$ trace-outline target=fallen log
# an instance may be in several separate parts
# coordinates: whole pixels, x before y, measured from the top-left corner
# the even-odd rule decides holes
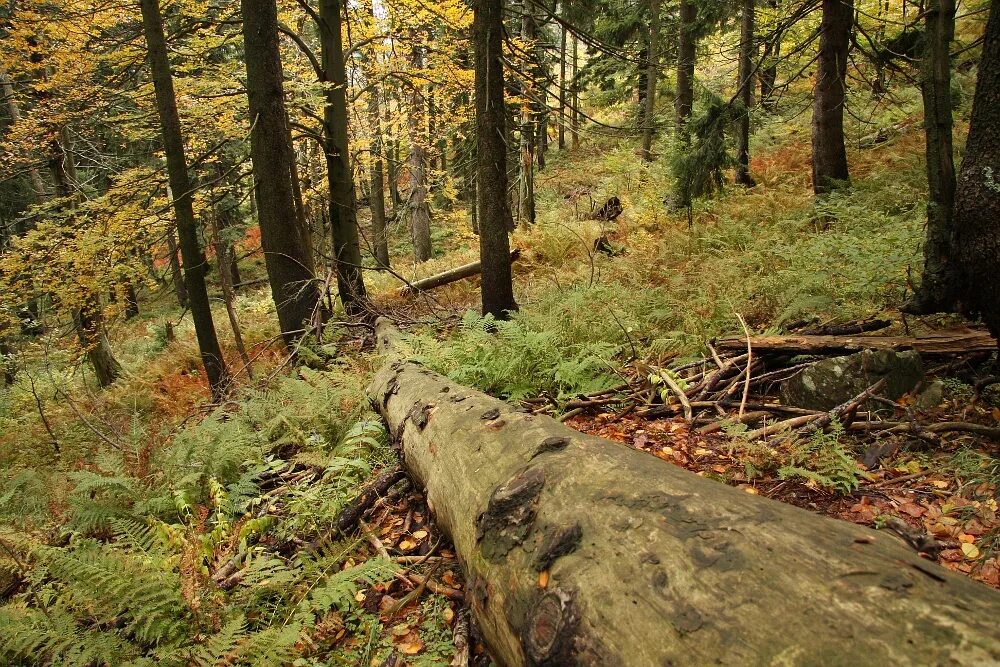
[[[412,282],[399,289],[400,295],[411,294],[422,291],[427,291],[481,273],[482,269],[481,262],[476,261]],[[519,259],[521,253],[520,249],[513,249],[510,254],[510,261],[513,262]]]
[[[618,443],[574,431],[545,416],[532,415],[398,357],[390,350],[399,333],[383,318],[375,327],[380,349],[389,355],[369,389],[369,396],[401,448],[404,465],[414,483],[424,488],[438,526],[451,538],[466,575],[466,598],[497,664],[518,667],[524,665],[839,664],[981,664],[1000,661],[999,593],[923,559],[890,535],[752,495],[696,475]]]
[[[776,352],[798,354],[823,354],[856,352],[865,349],[883,349],[898,350],[913,349],[922,354],[931,355],[947,355],[977,352],[989,352],[997,350],[997,342],[987,331],[962,328],[938,331],[914,337],[892,336],[861,336],[810,335],[764,336],[751,338],[750,342],[754,351]],[[746,348],[747,338],[730,337],[716,341],[718,349],[734,350]]]

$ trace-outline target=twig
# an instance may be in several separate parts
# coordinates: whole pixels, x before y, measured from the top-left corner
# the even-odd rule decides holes
[[[673,379],[669,373],[660,373],[659,376],[677,396],[683,408],[684,416],[685,420],[690,423],[693,419],[692,407],[690,402],[684,391]]]
[[[746,336],[747,350],[747,364],[743,392],[738,415],[738,421],[742,422],[743,415],[748,397],[752,371],[752,363],[753,359],[752,354],[751,338],[749,330],[743,317],[738,313],[735,314],[740,323]]]

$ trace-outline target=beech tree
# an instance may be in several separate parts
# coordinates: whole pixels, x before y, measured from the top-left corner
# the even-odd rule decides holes
[[[154,85],[157,108],[171,189],[174,193],[173,206],[183,261],[184,281],[201,357],[214,398],[219,399],[224,395],[229,379],[228,372],[217,337],[205,280],[207,265],[199,239],[192,201],[192,190],[185,153],[162,20],[158,0],[140,0],[140,5],[150,68]]]

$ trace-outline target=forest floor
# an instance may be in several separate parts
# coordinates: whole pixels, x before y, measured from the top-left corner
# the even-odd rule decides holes
[[[229,627],[302,659],[295,664],[447,665],[462,639],[461,571],[417,490],[399,484],[367,514],[360,535],[325,541],[322,558],[307,555],[302,546],[321,533],[368,481],[395,463],[367,408],[363,390],[379,360],[358,328],[330,326],[326,339],[299,350],[305,365],[290,373],[275,343],[273,308],[266,287],[242,289],[235,305],[253,361],[254,380],[234,361],[246,383],[230,402],[210,413],[192,329],[162,288],[146,296],[143,315],[111,331],[128,376],[106,392],[94,392],[66,344],[55,335],[28,348],[34,359],[15,389],[0,398],[0,517],[11,525],[0,536],[23,554],[41,544],[67,551],[75,540],[88,539],[124,571],[168,573],[200,627],[192,641],[209,651],[212,637]],[[903,318],[898,309],[908,293],[910,270],[919,266],[924,214],[923,138],[918,122],[876,145],[850,148],[853,187],[817,203],[811,194],[806,123],[762,122],[755,138],[752,170],[759,188],[728,187],[715,198],[696,201],[691,217],[665,208],[672,184],[666,160],[641,164],[632,139],[591,135],[578,151],[552,151],[539,179],[537,225],[514,233],[512,244],[524,251],[514,270],[520,311],[510,322],[488,323],[478,316],[478,281],[472,278],[412,298],[398,295],[399,280],[385,272],[369,272],[368,281],[375,305],[410,331],[416,358],[453,379],[514,402],[544,398],[559,416],[569,401],[620,385],[625,372],[698,358],[713,337],[741,332],[739,317],[756,333],[778,333],[792,320],[809,317],[824,325],[881,317],[893,321],[888,333],[937,330],[957,323],[953,318]],[[704,476],[822,514],[883,529],[901,522],[940,541],[937,562],[1000,589],[997,444],[967,433],[945,435],[933,446],[903,434],[893,436],[894,452],[869,469],[860,464],[872,439],[833,432],[797,449],[765,448],[740,439],[738,431],[698,436],[681,417],[641,418],[616,406],[575,415],[567,425],[639,449]],[[392,230],[397,270],[412,280],[476,259],[479,245],[464,211],[438,213],[434,220],[436,257],[420,267],[407,266],[407,234],[401,222]],[[974,389],[975,374],[946,374],[943,400],[920,418],[998,425],[1000,394]],[[140,559],[122,521],[152,515],[157,534],[171,536]],[[242,243],[244,280],[263,276],[256,237]],[[587,216],[610,196],[620,197],[626,211],[611,224]],[[215,576],[242,558],[247,564],[228,595],[219,597]],[[319,612],[315,587],[320,580],[335,588],[337,612]],[[0,621],[31,606],[22,588],[15,606],[0,607]],[[305,613],[314,614],[297,636],[280,634]],[[607,235],[614,256],[594,252],[594,240]],[[114,630],[81,622],[81,637]],[[237,360],[231,337],[221,333],[226,354]],[[357,578],[334,583],[328,573],[339,570]],[[88,582],[69,579],[59,585],[85,589]],[[0,569],[16,567],[0,554]]]

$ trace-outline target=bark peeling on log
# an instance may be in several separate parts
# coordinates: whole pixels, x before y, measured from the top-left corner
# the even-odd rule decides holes
[[[519,473],[493,491],[486,510],[479,515],[477,522],[477,539],[480,543],[480,552],[487,561],[496,563],[502,561],[513,548],[521,544],[531,528],[537,512],[538,500],[545,483],[545,471],[539,467],[532,467]]]

